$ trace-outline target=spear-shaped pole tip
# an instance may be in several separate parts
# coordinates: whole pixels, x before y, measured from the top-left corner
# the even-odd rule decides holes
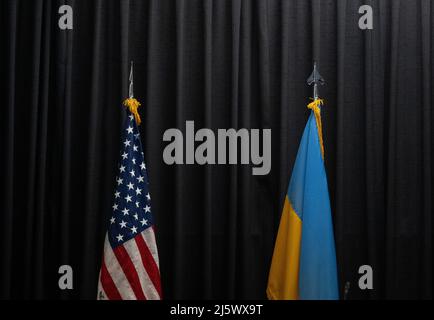
[[[314,100],[318,99],[319,97],[318,88],[318,84],[323,85],[326,83],[318,71],[316,61],[314,61],[313,71],[307,80],[307,84],[309,85],[313,85],[313,96]]]
[[[130,66],[129,84],[129,98],[133,98],[134,97],[133,86],[133,61],[131,61]]]

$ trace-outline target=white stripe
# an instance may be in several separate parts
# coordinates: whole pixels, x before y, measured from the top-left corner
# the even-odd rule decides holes
[[[98,279],[99,279],[98,282],[97,299],[98,300],[106,300],[108,299],[104,289],[101,282],[101,272],[100,270],[100,275]]]
[[[143,263],[140,253],[139,249],[134,239],[130,239],[123,244],[138,274],[142,289],[145,295],[146,299],[151,300],[159,300],[160,298],[157,291],[148,275]]]
[[[120,294],[123,300],[136,300],[136,297],[115,255],[110,244],[107,235],[106,237],[104,251],[104,258],[105,264],[109,274],[111,275],[112,279]]]
[[[106,297],[106,295],[101,283],[101,268],[99,274],[98,278],[98,282],[97,295],[97,300],[101,300],[105,299],[102,297]]]
[[[145,229],[142,233],[142,235],[159,269],[159,263],[158,250],[156,244],[155,234],[153,228],[152,227]]]

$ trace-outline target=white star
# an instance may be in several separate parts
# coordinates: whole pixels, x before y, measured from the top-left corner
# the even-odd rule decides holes
[[[119,185],[123,183],[123,179],[119,178],[117,180],[117,184]]]
[[[115,203],[112,207],[113,209],[113,211],[118,209],[118,204]]]
[[[130,146],[130,140],[126,139],[124,142],[125,147],[128,146]]]
[[[123,237],[120,233],[116,238],[117,238],[118,242],[123,241]]]
[[[133,148],[133,150],[137,152],[138,150],[138,146],[134,145]]]
[[[133,127],[130,126],[127,128],[127,132],[128,134],[133,133]]]
[[[134,135],[137,140],[139,137],[139,133],[138,133]]]
[[[139,176],[138,178],[137,176],[137,180],[140,182],[143,182],[144,181],[144,177],[143,176]]]
[[[115,223],[115,219],[113,216],[110,220],[111,225],[112,224]]]
[[[138,188],[134,191],[136,191],[136,195],[137,195],[141,194],[142,189]]]
[[[128,158],[128,154],[124,152],[122,155],[123,160],[124,160]]]
[[[131,182],[127,185],[129,190],[134,189],[134,186]]]
[[[140,166],[142,170],[145,170],[146,168],[146,166],[144,162],[142,162]]]
[[[122,210],[124,216],[127,215],[129,215],[129,209],[125,208]]]
[[[132,160],[133,164],[136,164],[136,159],[134,157]]]
[[[135,176],[135,172],[136,171],[132,170],[130,172],[131,177],[134,177]]]
[[[133,115],[129,115],[130,122],[131,121],[133,121],[134,117]]]
[[[131,229],[131,230],[133,234],[136,233],[137,233],[137,229],[134,225]]]
[[[139,202],[137,201],[136,200],[135,204],[138,209],[139,207]]]
[[[120,166],[120,172],[125,172],[125,166]]]
[[[136,220],[138,220],[138,215],[136,212],[133,216],[135,219]]]
[[[122,227],[121,228],[127,227],[126,226],[127,223],[126,222],[122,220],[122,222],[118,224]]]
[[[145,209],[144,207],[145,212],[150,212],[151,207],[147,205],[146,205]]]
[[[131,196],[129,195],[128,194],[125,198],[125,199],[127,203],[130,202],[131,202]]]
[[[151,198],[149,193],[147,193],[146,197],[148,200],[148,202]]]
[[[142,223],[142,227],[144,225],[147,225],[147,220],[143,219],[140,221]]]
[[[120,193],[121,192],[117,191],[115,193],[115,198],[119,198],[120,197]]]

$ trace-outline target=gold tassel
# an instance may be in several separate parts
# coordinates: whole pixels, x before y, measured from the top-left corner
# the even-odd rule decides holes
[[[320,145],[320,147],[323,160],[324,158],[324,153],[323,138],[322,131],[321,112],[320,105],[323,105],[323,100],[318,98],[308,104],[307,108],[313,110],[315,116],[317,127]]]
[[[134,98],[129,98],[124,100],[123,105],[128,107],[130,112],[134,115],[137,125],[140,125],[141,121],[140,116],[138,112],[138,107],[141,105],[139,101]]]

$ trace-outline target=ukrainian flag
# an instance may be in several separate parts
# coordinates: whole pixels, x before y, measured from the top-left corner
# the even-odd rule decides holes
[[[276,241],[268,280],[267,295],[269,299],[312,299],[316,300],[329,299],[339,299],[338,288],[336,259],[332,220],[326,174],[324,164],[324,154],[320,108],[323,102],[320,98],[307,105],[312,110],[303,134],[287,192]]]

